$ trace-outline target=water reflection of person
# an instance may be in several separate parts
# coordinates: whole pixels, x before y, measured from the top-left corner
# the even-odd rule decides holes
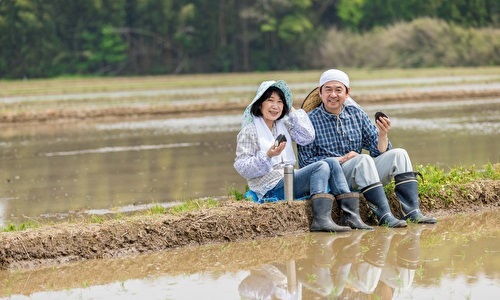
[[[297,279],[303,287],[303,293],[312,292],[317,297],[318,295],[323,297],[338,294],[342,292],[344,283],[349,271],[349,265],[343,263],[339,257],[339,247],[334,244],[349,244],[352,237],[357,236],[367,231],[353,231],[352,234],[338,234],[334,235],[326,234],[320,234],[314,235],[310,244],[306,252],[307,258],[296,261],[297,273]]]
[[[394,295],[411,287],[420,257],[420,235],[428,226],[414,225],[404,229],[380,228],[374,231],[356,231],[334,234],[313,234],[306,250],[306,258],[282,264],[263,265],[258,270],[253,270],[249,276],[242,281],[238,289],[243,299],[309,299],[321,297],[344,299],[393,299]]]
[[[390,248],[392,239],[396,234],[402,231],[389,228],[380,228],[375,231],[372,242],[362,259],[352,266],[351,269],[348,280],[348,284],[353,290],[358,291],[364,294],[372,294],[377,286],[379,282],[382,270],[386,263],[386,259]]]
[[[359,266],[352,267],[347,284],[347,287],[341,297],[351,299],[373,299],[373,295],[377,295],[380,299],[393,299],[394,295],[410,288],[412,285],[420,257],[420,236],[423,230],[430,227],[419,225],[413,225],[404,230],[386,229],[388,230],[377,230],[374,235],[374,239],[368,251],[363,255],[363,259]]]
[[[284,271],[271,264],[265,264],[256,269],[252,270],[248,276],[244,278],[238,287],[238,289],[241,299],[247,300],[266,299],[281,299],[296,300],[301,299],[301,285],[296,281],[294,273],[295,271],[294,261],[290,261]]]
[[[381,283],[392,289],[393,292],[399,293],[410,288],[413,282],[420,258],[420,237],[423,231],[427,229],[433,229],[429,226],[412,226],[408,228],[407,232],[404,236],[395,238],[394,245],[396,252],[396,256],[391,256],[387,263],[382,270],[381,279]]]
[[[246,108],[243,115],[242,128],[237,137],[236,156],[234,167],[240,175],[247,179],[249,188],[254,192],[259,200],[266,198],[284,199],[284,176],[283,163],[295,165],[296,161],[292,141],[302,145],[308,144],[314,140],[315,134],[314,129],[305,111],[301,109],[295,110],[292,105],[293,101],[291,92],[285,81],[262,81],[253,100]],[[351,193],[341,169],[340,165],[337,160],[315,162],[294,172],[294,198],[299,198],[311,196],[313,217],[310,231],[327,231],[334,232],[349,231],[353,228],[366,229],[373,229],[363,222],[359,216],[359,201],[357,193]],[[332,219],[332,208],[336,195],[343,212],[341,219],[346,226],[339,226]],[[285,141],[275,144],[275,140],[281,133],[286,137]]]
[[[264,265],[253,271],[240,283],[238,290],[242,299],[311,299],[319,296],[323,297],[340,294],[349,272],[350,263],[339,257],[340,250],[345,254],[350,255],[355,252],[360,252],[351,247],[355,244],[359,244],[359,240],[366,231],[356,231],[334,234],[318,233],[313,235],[307,248],[305,258],[283,264]]]

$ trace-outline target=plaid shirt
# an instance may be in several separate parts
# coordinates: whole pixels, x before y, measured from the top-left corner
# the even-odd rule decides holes
[[[239,174],[247,180],[249,188],[256,193],[259,199],[260,199],[280,181],[283,177],[283,168],[273,168],[271,160],[267,155],[267,149],[260,149],[257,131],[253,121],[247,125],[238,133],[237,138],[236,156],[234,164],[234,167]],[[288,130],[291,138],[298,144],[304,145],[313,141],[315,137],[314,130],[306,112],[302,108],[289,113],[285,120],[285,126]],[[273,135],[276,137],[277,133],[273,131]]]
[[[330,157],[339,157],[344,155],[351,151],[355,151],[361,154],[363,149],[366,149],[373,158],[381,154],[378,148],[378,128],[371,122],[369,117],[361,108],[351,105],[344,106],[339,116],[329,113],[325,110],[322,104],[310,112],[309,117],[314,127],[316,134],[316,138],[313,143],[303,146],[298,145],[298,154],[299,166],[302,167],[322,159]],[[389,140],[388,150],[393,148]]]

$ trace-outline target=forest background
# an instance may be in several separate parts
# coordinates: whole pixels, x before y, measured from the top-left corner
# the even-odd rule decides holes
[[[374,68],[398,68],[496,66],[500,64],[499,0],[217,0],[0,0],[0,79],[43,78],[67,76],[113,76],[212,73],[323,69],[329,67]]]

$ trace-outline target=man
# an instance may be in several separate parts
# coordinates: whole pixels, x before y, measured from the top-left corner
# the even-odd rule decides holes
[[[380,225],[391,227],[406,227],[406,221],[396,219],[391,212],[383,186],[395,179],[395,192],[400,203],[405,220],[421,223],[437,223],[436,219],[424,216],[419,208],[417,173],[413,171],[410,159],[406,151],[398,148],[393,149],[388,137],[391,121],[385,115],[377,119],[375,126],[367,115],[358,105],[346,105],[346,101],[353,103],[349,96],[350,90],[350,81],[348,75],[341,70],[329,69],[322,74],[319,81],[319,96],[322,100],[317,107],[310,111],[309,117],[315,129],[316,137],[313,143],[303,146],[298,145],[298,155],[300,168],[316,161],[331,157],[337,158],[341,164],[344,173],[351,190],[360,190],[377,218]],[[370,154],[362,154],[363,149],[367,150]]]

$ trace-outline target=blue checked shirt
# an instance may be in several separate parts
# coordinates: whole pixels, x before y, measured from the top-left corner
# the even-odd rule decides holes
[[[267,155],[267,149],[260,149],[257,131],[254,123],[252,121],[240,131],[237,136],[236,157],[234,163],[234,167],[239,174],[247,180],[249,188],[256,193],[259,199],[260,199],[280,181],[283,177],[283,168],[273,168],[272,161]],[[289,113],[288,117],[285,117],[285,125],[291,137],[298,145],[312,142],[315,137],[314,129],[305,111],[300,108]],[[277,133],[273,131],[273,135],[277,137]]]
[[[371,122],[369,117],[361,108],[351,105],[345,106],[338,117],[335,115],[327,112],[322,104],[309,113],[309,117],[315,129],[316,137],[314,142],[304,146],[298,145],[298,156],[299,166],[303,167],[317,161],[330,157],[339,157],[344,155],[351,151],[357,152],[361,154],[363,149],[366,149],[373,158],[381,154],[377,147],[378,143],[378,128]],[[392,148],[390,141],[389,142],[387,151]]]

